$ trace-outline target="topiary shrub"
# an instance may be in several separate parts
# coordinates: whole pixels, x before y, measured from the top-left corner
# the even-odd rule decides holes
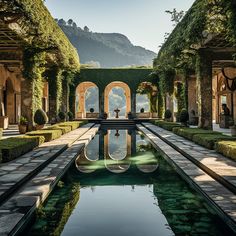
[[[66,114],[64,112],[60,111],[58,114],[58,116],[60,120],[61,121],[65,121],[66,117]]]
[[[172,112],[168,109],[167,109],[164,114],[165,119],[169,120],[170,119],[172,118]]]
[[[144,108],[141,108],[140,111],[140,113],[144,113]]]
[[[74,117],[74,115],[70,110],[67,114],[69,119],[69,121],[73,121]]]
[[[63,132],[59,129],[50,129],[52,130],[46,129],[41,129],[43,130],[39,130],[26,133],[26,135],[31,136],[43,136],[45,138],[45,142],[48,142],[58,138],[61,137],[62,133]]]
[[[34,121],[36,124],[41,126],[44,125],[48,122],[48,118],[46,113],[45,113],[43,109],[38,109],[35,113],[34,117]]]
[[[90,113],[94,113],[94,108],[90,108]]]
[[[182,109],[180,113],[179,119],[182,124],[187,125],[188,119],[189,121],[189,114],[187,110],[186,109]]]

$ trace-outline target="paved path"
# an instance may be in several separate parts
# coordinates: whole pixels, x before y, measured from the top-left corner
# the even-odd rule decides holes
[[[48,165],[39,173],[25,184],[24,186],[2,205],[0,207],[0,236],[11,235],[15,235],[20,228],[30,219],[32,215],[38,207],[42,204],[53,189],[57,183],[63,175],[68,169],[82,151],[84,146],[92,139],[99,129],[99,125],[96,125],[83,135],[76,141],[65,151],[62,153]]]
[[[39,147],[10,162],[6,163],[0,165],[0,204],[4,200],[23,183],[31,177],[37,173],[49,163],[57,156],[67,148],[71,145],[95,124],[87,124],[77,129],[70,132],[53,141],[44,143]]]
[[[174,148],[181,152],[184,156],[188,158],[214,178],[215,178],[236,194],[236,162],[218,153],[214,150],[210,150],[171,132],[149,123],[143,123],[144,126],[153,132],[162,139]]]
[[[137,125],[137,128],[143,132],[152,142],[156,148],[160,150],[164,157],[176,170],[184,179],[200,193],[202,194],[211,206],[217,213],[227,225],[229,225],[236,233],[236,195],[234,194],[221,184],[218,182],[188,159],[165,142],[148,129],[141,125]],[[171,140],[171,134],[165,137],[169,140]],[[163,130],[157,130],[160,132]]]

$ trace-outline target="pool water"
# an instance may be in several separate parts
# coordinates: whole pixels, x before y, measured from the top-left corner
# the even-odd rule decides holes
[[[78,235],[87,236],[128,236],[132,236],[199,235],[234,235],[208,206],[204,200],[184,181],[178,175],[152,146],[145,137],[134,130],[103,130],[97,134],[61,181],[49,197],[46,203],[38,210],[36,220],[32,227],[23,235],[55,235],[74,236]]]

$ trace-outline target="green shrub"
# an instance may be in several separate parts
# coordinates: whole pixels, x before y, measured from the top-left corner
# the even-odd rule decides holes
[[[196,128],[179,127],[175,127],[174,129],[173,127],[173,132],[178,135],[188,139],[191,140],[193,140],[193,136],[197,134],[221,134],[221,133],[214,131],[202,129]]]
[[[74,115],[70,110],[67,114],[70,122],[71,121],[74,119]]]
[[[71,131],[71,126],[63,126],[53,125],[51,126],[46,128],[45,130],[61,130],[62,134],[63,134],[67,133]]]
[[[220,141],[231,140],[236,140],[235,138],[225,135],[219,133],[217,134],[197,134],[193,136],[193,141],[198,144],[210,149],[214,149],[216,142]]]
[[[44,141],[45,140],[43,136],[36,136],[32,137],[28,136],[23,136],[19,137],[14,137],[1,140],[0,141],[0,148],[2,156],[2,160],[3,162],[7,162],[13,160],[22,155],[32,150],[36,147],[43,143]]]
[[[170,119],[172,116],[172,112],[168,109],[167,109],[164,114],[164,118],[166,119]]]
[[[66,114],[64,112],[60,111],[58,114],[58,116],[61,121],[65,121],[66,117]]]
[[[236,160],[236,141],[220,141],[215,144],[215,146],[216,150],[220,153],[227,157],[229,157],[233,159],[234,160]]]
[[[53,130],[43,129],[41,130],[39,130],[26,133],[26,135],[33,136],[43,136],[45,138],[45,142],[51,141],[58,138],[62,135],[62,131],[58,129]]]
[[[180,113],[180,115],[179,119],[181,123],[187,123],[187,122],[189,119],[189,115],[187,110],[186,109],[182,109]]]
[[[174,129],[172,128],[178,127],[182,127],[182,125],[174,122],[161,121],[157,120],[159,121],[154,121],[153,123],[158,126],[164,129],[171,131]]]
[[[43,110],[44,109],[38,109],[35,113],[34,118],[34,122],[39,125],[43,125],[47,123],[48,119],[47,115],[46,114]]]
[[[57,124],[59,127],[70,126],[72,130],[74,130],[78,128],[87,123],[89,122],[86,121],[71,121],[67,122],[59,123]]]

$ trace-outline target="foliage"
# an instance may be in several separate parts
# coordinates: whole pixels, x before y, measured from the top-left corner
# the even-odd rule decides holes
[[[18,157],[32,150],[44,142],[44,137],[40,136],[31,137],[27,136],[22,136],[20,137],[13,137],[1,140],[0,141],[0,151],[2,154],[2,158],[3,162],[7,162],[17,158]]]
[[[17,26],[13,30],[17,30],[17,34],[25,41],[27,46],[33,50],[39,48],[48,51],[48,53],[53,59],[53,63],[69,69],[79,69],[79,60],[78,55],[76,51],[60,28],[54,20],[49,12],[41,0],[14,0],[9,2],[8,0],[2,0],[2,6],[4,6],[6,11],[21,15],[21,19],[16,22]]]
[[[94,108],[90,108],[90,112],[93,113],[94,112]]]
[[[182,127],[182,125],[178,123],[173,122],[161,121],[154,121],[153,123],[158,126],[164,129],[171,131],[175,128],[178,127]]]
[[[71,131],[71,126],[63,126],[53,125],[45,129],[48,130],[61,130],[62,134],[63,134],[67,133]]]
[[[64,121],[66,118],[66,114],[64,112],[60,111],[58,114],[59,119],[62,121]]]
[[[229,157],[233,159],[234,160],[236,160],[236,141],[218,141],[217,143],[216,141],[215,147],[217,151],[227,157]]]
[[[172,118],[172,112],[168,109],[166,110],[164,115],[165,119],[168,119]]]
[[[144,113],[144,108],[141,108],[140,111],[140,113]]]
[[[71,121],[67,122],[59,123],[57,125],[60,127],[66,126],[70,126],[72,130],[74,130],[88,123],[87,121]]]
[[[38,109],[35,113],[34,118],[34,122],[39,125],[43,125],[47,123],[48,119],[47,115],[46,114],[42,109]]]
[[[180,114],[183,109],[187,109],[186,103],[185,90],[185,84],[181,83],[182,82],[177,82],[176,87],[175,96],[177,100],[177,102],[178,112],[177,117],[180,117]]]
[[[182,109],[180,113],[180,117],[179,118],[181,123],[186,123],[189,119],[189,115],[187,110],[186,109]]]
[[[28,121],[25,117],[21,116],[19,120],[19,124],[22,125],[27,125]]]
[[[54,129],[50,130],[46,129],[41,129],[43,130],[39,130],[26,133],[26,135],[31,136],[43,136],[45,138],[45,142],[48,142],[58,138],[62,135],[62,131],[58,129]]]
[[[74,119],[74,115],[70,110],[67,114],[70,122],[71,121]]]

